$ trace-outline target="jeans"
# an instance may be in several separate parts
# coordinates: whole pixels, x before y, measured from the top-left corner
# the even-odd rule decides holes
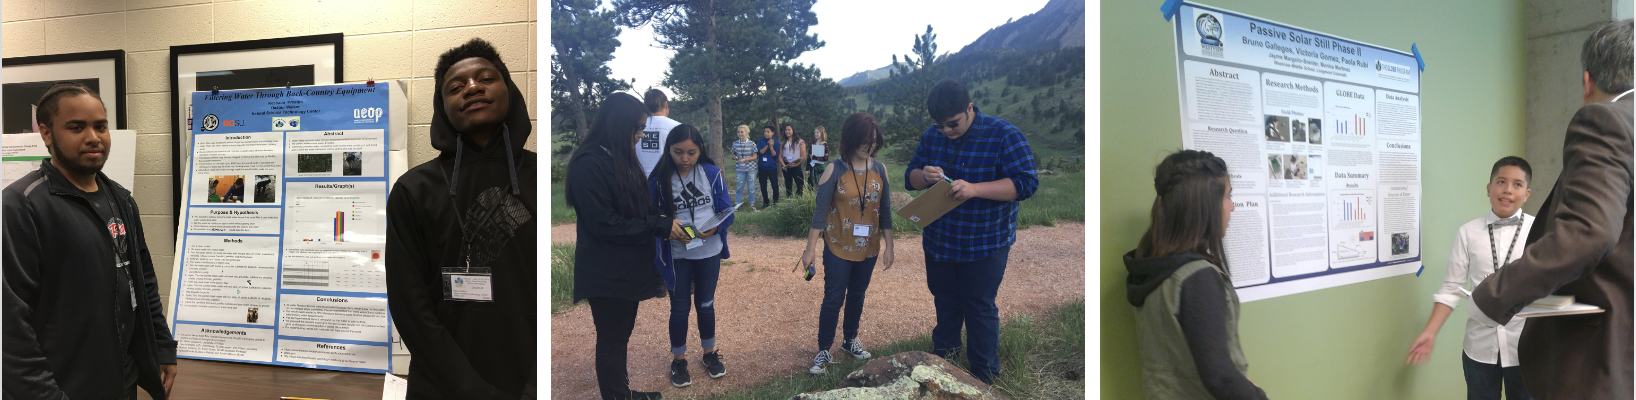
[[[748,171],[736,171],[736,176],[735,191],[733,197],[733,203],[736,204],[747,202],[751,204],[755,204],[756,190],[756,184],[754,183],[756,174],[753,169]]]
[[[927,285],[934,298],[936,321],[932,334],[935,355],[946,357],[961,345],[960,333],[963,325],[966,331],[967,354],[973,376],[986,383],[992,383],[999,371],[998,350],[999,323],[998,310],[995,299],[1006,268],[1010,247],[1006,246],[982,259],[967,263],[939,262],[927,257]]]
[[[800,166],[792,168],[784,169],[783,173],[785,180],[785,193],[786,197],[791,197],[803,194],[804,190],[804,183],[803,172]]]
[[[594,327],[596,331],[595,356],[595,369],[601,396],[605,400],[624,400],[630,398],[632,394],[629,385],[627,362],[628,353],[627,348],[637,318],[638,302],[608,297],[594,297],[587,300],[591,307]]]
[[[845,260],[831,253],[826,246],[823,251],[824,281],[825,288],[820,310],[818,340],[819,350],[828,350],[833,344],[838,315],[844,303],[846,313],[842,324],[844,338],[849,339],[856,338],[867,289],[878,257],[870,257],[860,262]]]
[[[673,355],[685,355],[687,335],[688,317],[690,307],[696,307],[698,312],[698,325],[702,349],[713,349],[715,345],[715,323],[714,298],[720,275],[721,259],[719,254],[712,257],[698,260],[678,259],[673,260],[675,273],[675,289],[670,297],[669,336]]]
[[[1462,363],[1468,391],[1467,396],[1468,400],[1500,400],[1502,390],[1502,381],[1506,400],[1526,400],[1531,398],[1526,394],[1523,384],[1520,367],[1501,367],[1501,364],[1486,364],[1474,360],[1462,352]]]
[[[759,168],[757,175],[761,190],[763,206],[769,206],[775,203],[779,197],[778,188],[779,184],[778,177],[778,169]],[[772,185],[772,189],[768,191],[768,186],[769,180]],[[767,200],[770,192],[772,200]]]

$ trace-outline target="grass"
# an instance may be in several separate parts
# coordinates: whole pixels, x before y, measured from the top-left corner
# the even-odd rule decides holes
[[[1027,315],[1018,316],[1002,324],[1000,335],[1001,374],[993,386],[1010,397],[1018,399],[1084,398],[1084,347],[1085,343],[1084,300],[1080,299],[1059,306],[1042,316],[1043,320]],[[802,393],[834,389],[850,372],[866,363],[840,355],[840,363],[831,365],[829,372],[819,375],[808,374],[804,370],[792,376],[778,377],[757,383],[747,388],[709,395],[713,399],[784,399]],[[880,357],[907,351],[929,351],[933,344],[927,334],[911,339],[890,344],[872,346],[871,352]],[[963,355],[958,354],[949,362],[963,369],[969,369],[969,363]]]
[[[569,208],[566,203],[565,190],[565,182],[552,182],[551,187],[551,223],[553,226],[566,223],[574,223],[578,217],[575,211]]]
[[[551,302],[551,310],[553,315],[570,308],[574,305],[573,300],[574,285],[573,270],[575,251],[575,245],[571,243],[552,245],[550,262],[552,283],[550,288]]]

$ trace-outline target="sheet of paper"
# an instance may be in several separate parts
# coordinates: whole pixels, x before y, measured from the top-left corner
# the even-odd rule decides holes
[[[407,392],[407,380],[391,374],[385,374],[382,400],[406,400]]]

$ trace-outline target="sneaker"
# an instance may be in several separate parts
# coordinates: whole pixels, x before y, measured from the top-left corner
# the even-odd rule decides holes
[[[821,374],[826,372],[825,364],[834,362],[833,361],[828,350],[821,350],[816,355],[809,370],[810,374]]]
[[[857,338],[851,339],[844,339],[842,345],[842,351],[847,353],[856,359],[861,360],[870,358],[872,355],[866,350]]]
[[[751,205],[751,212],[758,211],[757,207],[755,205]]]
[[[725,367],[721,360],[719,350],[703,354],[703,363],[707,371],[708,376],[713,379],[719,378],[725,375]]]
[[[691,382],[687,368],[687,361],[685,360],[673,360],[670,367],[671,382],[673,386],[679,388],[689,386]]]

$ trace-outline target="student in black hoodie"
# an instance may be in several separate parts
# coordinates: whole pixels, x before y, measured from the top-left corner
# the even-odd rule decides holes
[[[409,399],[513,399],[534,397],[536,365],[537,183],[537,153],[522,149],[531,129],[523,92],[512,82],[506,65],[489,42],[474,39],[441,55],[436,69],[431,141],[441,155],[404,173],[394,184],[387,207],[386,259],[390,309],[398,330],[415,358],[410,368]],[[458,278],[464,283],[488,281],[487,290],[447,289],[446,282]]]
[[[627,367],[627,345],[635,324],[639,301],[666,296],[664,284],[656,264],[658,253],[656,237],[687,240],[680,223],[652,206],[644,174],[634,149],[649,115],[641,102],[629,94],[615,93],[602,102],[589,130],[570,158],[565,193],[567,205],[577,211],[574,276],[574,301],[588,300],[596,329],[595,366],[599,389],[604,400],[659,399],[658,392],[634,392],[630,390]]]
[[[1148,399],[1266,399],[1266,394],[1245,377],[1248,365],[1239,345],[1237,327],[1239,304],[1228,270],[1222,243],[1234,207],[1226,162],[1207,151],[1185,150],[1167,156],[1156,168],[1154,180],[1157,196],[1152,207],[1150,227],[1135,249],[1124,256],[1127,272],[1127,299],[1136,309],[1139,349],[1141,354],[1144,390]]]

